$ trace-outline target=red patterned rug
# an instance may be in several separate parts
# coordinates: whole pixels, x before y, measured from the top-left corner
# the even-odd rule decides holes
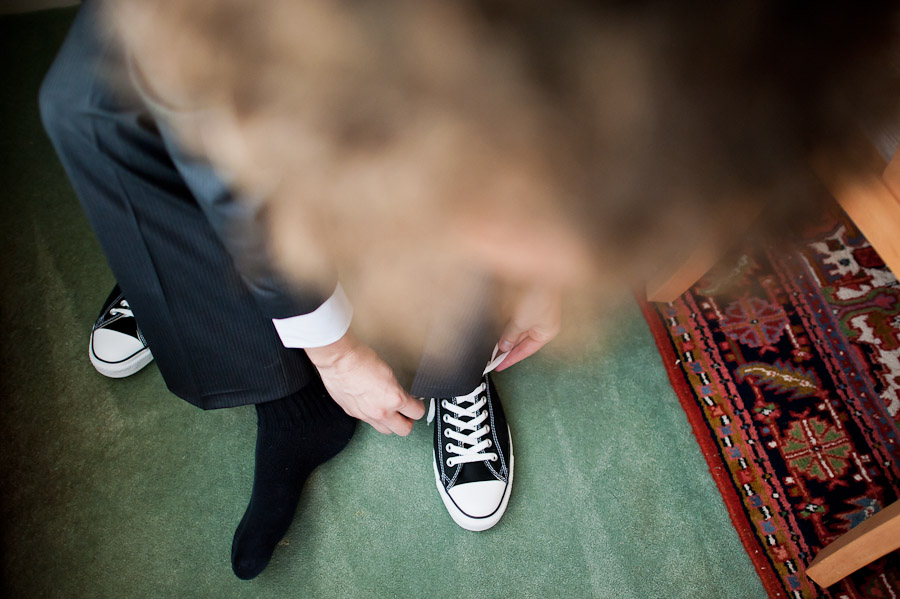
[[[802,249],[788,252],[771,248],[743,253],[671,304],[645,304],[643,308],[672,381],[740,537],[771,597],[900,598],[900,552],[896,552],[824,590],[805,576],[805,568],[820,549],[900,496],[900,284],[848,218],[839,216],[805,234]]]

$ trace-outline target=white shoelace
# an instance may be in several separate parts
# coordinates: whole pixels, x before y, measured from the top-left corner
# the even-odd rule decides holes
[[[448,443],[445,447],[445,451],[456,454],[446,460],[449,468],[457,464],[487,460],[494,461],[498,458],[496,452],[486,452],[492,445],[491,439],[481,439],[490,432],[490,425],[479,426],[488,418],[488,411],[484,409],[487,402],[486,396],[480,396],[487,389],[484,381],[474,391],[467,395],[456,397],[454,402],[444,399],[441,404],[443,409],[453,413],[456,417],[445,412],[443,422],[451,426],[459,427],[463,431],[472,431],[467,434],[446,427],[443,435],[457,441],[459,445]],[[493,371],[505,358],[508,352],[501,353],[496,346],[490,362],[486,367],[483,374]],[[426,421],[430,424],[434,417],[434,401],[432,397]]]
[[[129,317],[133,317],[133,313],[127,301],[123,299],[117,306],[109,310],[109,314],[113,316],[121,314]]]
[[[447,443],[445,449],[448,453],[457,454],[447,459],[447,464],[450,468],[457,464],[482,461],[486,460],[495,461],[498,457],[496,453],[485,451],[492,446],[492,440],[481,438],[490,433],[490,425],[484,424],[488,417],[488,412],[485,408],[488,399],[483,394],[486,387],[485,383],[481,383],[472,393],[454,398],[456,401],[442,400],[441,405],[445,412],[442,418],[444,423],[448,425],[444,432],[444,436],[454,440],[459,444]],[[450,426],[460,428],[456,431]]]

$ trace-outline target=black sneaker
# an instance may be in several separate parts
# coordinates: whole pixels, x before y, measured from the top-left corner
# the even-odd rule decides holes
[[[473,531],[483,531],[493,526],[499,521],[507,506],[513,478],[513,457],[511,437],[497,390],[486,373],[482,382],[471,394],[433,401],[435,424],[433,461],[438,491],[453,520],[461,527]]]
[[[90,338],[89,354],[91,362],[98,372],[111,378],[122,378],[134,374],[152,361],[153,357],[139,328],[128,303],[117,285],[110,294],[97,320],[93,326]]]

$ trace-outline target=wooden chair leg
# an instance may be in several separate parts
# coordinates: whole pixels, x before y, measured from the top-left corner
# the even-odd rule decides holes
[[[672,302],[689,289],[715,265],[721,256],[720,250],[712,244],[706,244],[701,246],[697,246],[687,258],[673,271],[664,271],[648,282],[646,291],[648,300],[654,302]]]
[[[879,165],[874,163],[871,171],[862,173],[851,171],[832,160],[822,157],[814,161],[814,170],[841,206],[865,236],[893,273],[900,276],[900,201],[895,193],[900,191],[900,157],[896,156],[886,167],[881,159]]]
[[[822,587],[828,587],[873,561],[895,550],[900,548],[900,500],[885,508],[837,539],[822,550],[806,569],[807,576]]]
[[[749,230],[760,214],[761,206],[756,202],[738,201],[723,202],[719,207],[717,219],[711,219],[710,234],[707,238],[684,241],[693,244],[693,248],[689,254],[672,268],[662,268],[657,275],[648,281],[646,286],[647,300],[655,302],[670,302],[675,300],[690,288],[713,268],[727,250]]]

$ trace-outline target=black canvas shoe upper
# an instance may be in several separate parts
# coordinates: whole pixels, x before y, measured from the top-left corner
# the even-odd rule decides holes
[[[511,447],[507,422],[495,386],[489,375],[485,375],[484,381],[474,393],[467,396],[435,400],[434,458],[439,481],[447,491],[457,485],[485,481],[495,481],[508,482],[510,471]]]
[[[92,329],[92,333],[99,329],[107,329],[131,336],[139,340],[143,348],[133,352],[128,355],[123,355],[119,361],[127,360],[147,348],[146,342],[139,328],[128,303],[117,284],[107,299]],[[104,358],[104,362],[112,362],[108,358]]]

